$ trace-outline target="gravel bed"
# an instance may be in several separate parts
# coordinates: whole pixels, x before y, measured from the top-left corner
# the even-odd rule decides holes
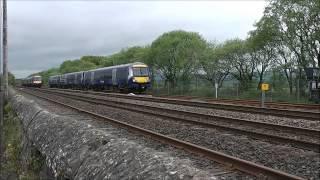
[[[312,112],[319,112],[320,110],[318,109],[302,107],[298,107],[282,105],[283,104],[275,105],[269,105],[267,101],[265,104],[266,109],[267,108],[274,108],[278,109],[278,108],[282,109],[293,110],[303,111]],[[211,100],[206,101],[201,99],[194,98],[196,99],[190,99],[190,100],[202,102],[214,103],[235,105],[242,105],[255,107],[259,107],[262,105],[258,104],[248,104],[240,102],[230,102],[216,101],[215,100],[209,101]],[[276,103],[278,102],[274,102],[272,103]],[[166,97],[169,98],[171,97]],[[178,99],[180,98],[175,98]]]
[[[205,119],[196,117],[184,117],[184,116],[181,118],[192,120],[204,122],[219,125],[226,126],[249,131],[259,133],[276,135],[282,137],[303,141],[315,143],[320,143],[320,138],[316,137],[310,135],[298,134],[295,132],[288,132],[280,131],[277,129],[258,128],[251,125],[247,125],[240,122],[233,122],[233,123],[217,121],[214,119]],[[174,115],[170,113],[164,113],[162,112],[161,114],[178,117],[181,117],[181,115]],[[146,104],[155,107],[156,107],[157,103],[155,103],[152,105],[149,104],[151,103]],[[135,107],[133,106],[129,108],[138,108],[139,111],[139,107]],[[150,111],[154,112],[156,111],[151,110],[147,110]],[[166,109],[168,108],[166,107],[161,106]],[[115,101],[118,102],[118,100]],[[159,112],[155,112],[158,113],[160,113]],[[124,101],[119,101],[122,102]],[[159,103],[162,104],[164,103]],[[176,109],[179,110],[181,109]]]
[[[196,126],[188,124],[177,123],[172,121],[123,110],[102,106],[93,105],[83,102],[57,96],[49,95],[60,101],[72,103],[72,104],[82,108],[87,108],[95,112],[123,121],[167,135],[200,145],[237,157],[261,164],[306,178],[315,179],[319,178],[320,159],[319,154],[311,151],[307,151],[283,145],[276,145],[261,141],[248,138],[248,137],[239,135],[235,136],[234,134],[228,133],[214,129],[210,129],[199,126]]]
[[[203,122],[213,124],[220,125],[233,128],[240,129],[263,134],[269,134],[278,136],[295,140],[306,141],[306,142],[317,143],[319,144],[320,141],[318,137],[315,137],[311,135],[298,134],[295,132],[286,132],[280,131],[277,129],[271,129],[260,127],[258,128],[251,125],[247,125],[240,122],[233,122],[233,123],[221,121],[213,119],[208,119],[204,118],[183,116],[183,115],[172,114],[168,112],[162,111],[161,112],[153,110],[149,110],[146,112],[152,112],[156,114],[161,114],[166,115],[170,117],[176,117],[189,120]],[[129,108],[134,110],[135,109],[139,111],[142,108],[138,107],[132,106]],[[122,105],[118,105],[116,106],[125,107]]]
[[[239,118],[252,121],[272,123],[274,124],[291,126],[296,127],[307,128],[311,129],[320,130],[320,121],[314,121],[303,119],[293,119],[284,117],[280,117],[271,115],[264,115],[260,114],[248,113],[233,111],[224,110],[208,108],[194,107],[179,105],[170,104],[145,101],[134,100],[130,99],[117,98],[109,97],[105,96],[104,99],[109,100],[129,103],[136,104],[140,104],[171,109],[177,110],[181,110],[200,113],[212,115],[232,117],[233,118]],[[103,96],[98,96],[101,97]]]
[[[260,127],[259,128],[241,123],[242,122],[234,122],[232,123],[220,121],[215,121],[215,119],[207,119],[199,118],[185,117],[185,116],[181,118],[190,120],[208,123],[218,125],[229,127],[233,128],[240,129],[263,134],[267,134],[274,135],[287,138],[309,142],[316,143],[320,143],[320,139],[317,138],[310,135],[298,134],[294,132],[288,132],[280,131],[277,129],[272,129]],[[165,113],[160,113],[162,114],[170,116],[179,117],[181,117],[181,116],[168,113],[164,112]]]
[[[219,179],[241,179],[245,180],[250,179],[256,179],[256,177],[237,171],[226,169],[226,167],[220,164],[215,162],[189,153],[171,146],[163,144],[135,133],[129,132],[127,130],[119,128],[108,123],[106,121],[100,120],[89,115],[83,114],[79,114],[78,111],[63,107],[39,98],[23,93],[24,96],[28,98],[33,100],[42,107],[53,113],[70,117],[70,116],[76,118],[80,121],[85,121],[93,126],[98,127],[109,132],[116,132],[119,139],[124,138],[134,141],[143,146],[153,149],[158,152],[168,154],[173,157],[180,159],[200,170],[206,172],[215,176]],[[56,98],[56,100],[64,100],[64,102],[72,102],[67,99],[59,97]],[[41,93],[37,93],[40,95],[46,95]],[[76,103],[79,105],[81,103]]]

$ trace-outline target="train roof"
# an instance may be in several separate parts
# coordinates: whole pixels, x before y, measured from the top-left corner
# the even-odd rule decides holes
[[[86,71],[78,71],[76,72],[72,72],[64,74],[61,75],[67,75],[78,74]]]
[[[41,79],[41,76],[39,75],[32,75],[34,76],[29,76],[23,79],[29,79],[35,77],[40,77]]]
[[[132,63],[124,64],[112,66],[104,67],[90,70],[86,71],[81,71],[68,73],[59,75],[50,76],[49,78],[51,78],[55,77],[68,75],[80,73],[85,72],[91,72],[101,70],[103,70],[115,68],[131,66],[139,65],[148,66],[144,63],[140,62],[134,62]]]
[[[112,68],[127,67],[137,65],[143,65],[148,66],[144,63],[140,62],[135,62],[133,63],[123,64],[119,65],[104,67],[96,69],[88,70],[87,72],[97,71],[99,70],[114,69]]]

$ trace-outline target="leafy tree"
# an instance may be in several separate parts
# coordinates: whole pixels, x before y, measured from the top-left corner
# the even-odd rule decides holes
[[[320,26],[320,2],[312,0],[271,0],[269,5],[265,8],[264,18],[272,19],[273,25],[273,29],[277,30],[277,34],[280,42],[290,50],[297,58],[298,66],[304,69],[309,66],[319,67],[320,59],[320,40],[319,36]]]
[[[57,68],[52,68],[46,71],[43,71],[39,73],[36,73],[42,77],[42,80],[44,84],[47,84],[48,82],[49,77],[51,76],[60,74],[59,69]]]
[[[74,60],[66,60],[68,61],[64,61],[60,66],[60,70],[59,68],[60,73],[64,74],[65,73],[75,72],[79,71],[83,71],[93,69],[99,66],[96,65],[96,64],[90,61]]]
[[[16,82],[15,84],[15,76],[10,72],[8,72],[8,84],[13,85],[11,86],[15,86]]]
[[[242,40],[238,39],[234,39],[230,40],[227,40],[223,45],[224,52],[226,60],[229,62],[232,68],[230,72],[231,75],[240,82],[240,86],[241,90],[247,90],[253,79],[255,70],[256,68],[256,62],[250,57],[249,52],[247,41]]]
[[[276,64],[281,67],[287,79],[290,91],[292,95],[293,87],[293,78],[292,74],[297,70],[294,69],[299,69],[298,74],[299,79],[304,78],[301,69],[311,66],[314,67],[319,67],[320,59],[320,35],[319,37],[320,29],[320,2],[311,0],[271,0],[269,4],[265,9],[264,15],[256,25],[257,31],[263,32],[267,35],[273,35],[268,39],[260,39],[259,43],[268,43],[272,42],[276,53]],[[300,83],[301,86],[306,84]],[[299,88],[303,90],[303,87]]]
[[[123,64],[135,62],[146,62],[149,49],[149,47],[142,47],[136,46],[126,49],[122,49],[120,52],[104,58],[103,66],[110,66],[119,64]]]
[[[226,52],[224,48],[220,45],[212,43],[207,45],[208,46],[204,52],[202,57],[200,58],[199,65],[200,70],[204,71],[203,75],[199,76],[207,80],[211,83],[214,88],[216,82],[217,83],[219,84],[218,88],[220,88],[221,87],[224,80],[230,72],[231,68],[230,64],[226,58]]]
[[[105,58],[104,56],[85,56],[81,57],[80,61],[84,63],[90,63],[95,65],[96,66],[101,66]]]
[[[198,33],[179,30],[180,31],[173,31],[165,33],[152,42],[149,56],[149,60],[150,64],[154,66],[154,68],[158,70],[165,80],[166,84],[169,83],[171,88],[175,87],[178,79],[185,81],[189,79],[191,74],[195,72],[195,64],[199,59],[203,52],[206,47],[206,42]]]
[[[274,65],[274,62],[276,58],[276,51],[275,47],[277,43],[276,43],[274,38],[276,34],[276,33],[271,27],[270,29],[270,24],[269,19],[266,19],[262,18],[255,26],[257,27],[256,30],[249,32],[250,36],[247,40],[248,47],[249,53],[250,56],[255,63],[256,65],[256,71],[259,77],[258,87],[256,88],[260,89],[260,86],[264,79],[264,76],[266,72],[270,67]]]

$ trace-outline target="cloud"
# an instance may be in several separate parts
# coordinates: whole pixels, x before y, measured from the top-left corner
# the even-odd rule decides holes
[[[222,41],[227,39],[236,37],[245,38],[249,30],[253,29],[253,23],[259,20],[263,13],[265,1],[168,1],[95,1],[91,2],[85,1],[8,1],[9,43],[9,70],[19,78],[25,77],[31,73],[37,72],[58,66],[62,62],[67,59],[75,59],[85,55],[106,55],[114,53],[124,48],[136,45],[145,45],[149,44],[160,35],[165,32],[178,29],[199,32],[205,39]]]

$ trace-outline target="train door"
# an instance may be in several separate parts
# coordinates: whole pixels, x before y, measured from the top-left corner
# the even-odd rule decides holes
[[[90,72],[84,72],[83,79],[83,86],[85,89],[89,89],[90,81]]]
[[[84,83],[84,79],[85,73],[83,71],[81,74],[80,83],[80,87],[83,87]]]
[[[91,72],[91,77],[90,81],[91,83],[89,84],[93,85],[95,84],[94,81],[94,71]]]
[[[116,75],[117,69],[112,69],[112,85],[115,86],[117,85],[117,79]]]
[[[78,84],[77,80],[78,82],[78,73],[75,73],[74,75],[73,88],[77,88],[76,87]]]

